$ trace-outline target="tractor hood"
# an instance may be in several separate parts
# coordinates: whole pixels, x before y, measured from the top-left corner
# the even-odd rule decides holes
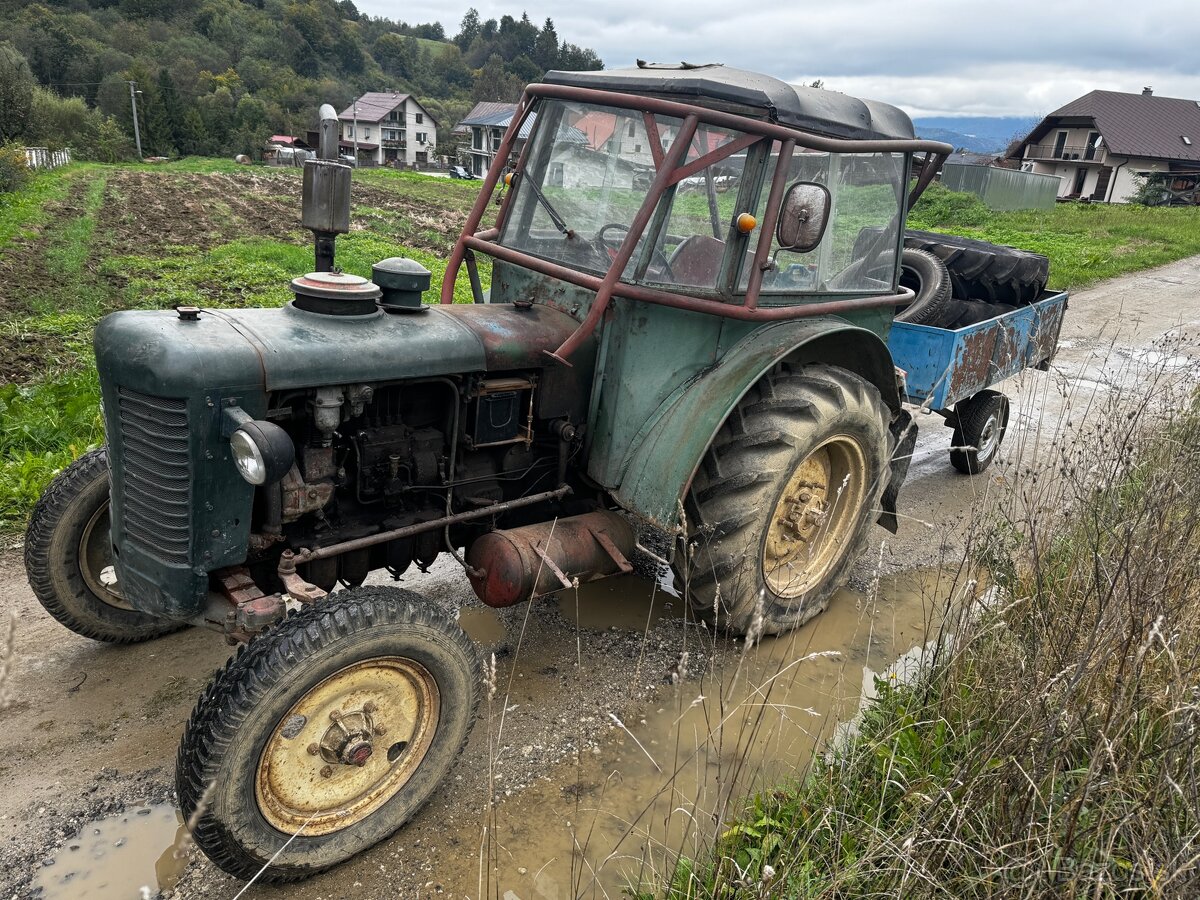
[[[290,303],[281,309],[200,310],[199,315],[170,311],[123,311],[105,317],[96,328],[94,342],[99,371],[156,396],[189,396],[199,384],[257,387],[270,392],[316,386],[540,367],[550,360],[541,350],[554,348],[575,330],[579,322],[563,312],[538,304],[526,309],[506,304],[426,307],[422,312],[335,316],[305,311]]]

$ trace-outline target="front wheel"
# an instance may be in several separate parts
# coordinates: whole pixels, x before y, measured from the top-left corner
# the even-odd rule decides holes
[[[779,633],[799,626],[824,609],[834,591],[845,581],[878,509],[878,500],[889,479],[890,438],[887,427],[888,412],[876,388],[854,373],[829,365],[792,366],[783,363],[765,377],[741,400],[716,437],[693,483],[690,505],[701,526],[689,586],[694,611],[735,633]]]
[[[42,606],[57,620],[75,633],[96,640],[120,644],[140,642],[183,628],[179,623],[157,619],[135,610],[122,595],[113,564],[109,520],[109,466],[105,447],[84,454],[57,475],[40,498],[31,517],[25,540],[25,563],[28,580]]]
[[[263,869],[263,880],[281,882],[307,877],[342,862],[394,833],[425,803],[461,753],[475,719],[482,675],[476,648],[456,623],[413,593],[393,588],[358,588],[305,608],[249,644],[215,676],[194,710],[183,736],[177,761],[176,784],[183,816],[199,815],[192,837],[212,861],[226,872],[247,880]]]

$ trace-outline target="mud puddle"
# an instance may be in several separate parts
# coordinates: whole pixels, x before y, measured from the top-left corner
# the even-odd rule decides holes
[[[76,838],[68,842],[53,858],[54,864],[41,869],[35,882],[35,895],[42,900],[133,900],[172,888],[177,884],[187,863],[187,858],[177,858],[175,851],[183,838],[184,828],[173,804],[157,804],[151,806],[133,807],[120,814],[85,824]]]
[[[845,589],[837,594],[825,612],[791,635],[766,639],[747,652],[743,643],[712,639],[704,628],[689,625],[680,654],[684,669],[689,657],[713,660],[699,678],[666,688],[658,703],[637,721],[623,721],[612,712],[609,738],[549,779],[520,791],[493,810],[480,811],[479,825],[464,829],[441,846],[464,848],[441,857],[437,879],[448,895],[471,897],[505,896],[511,900],[622,896],[623,889],[655,874],[670,871],[675,858],[709,845],[751,792],[806,774],[816,750],[827,745],[840,724],[852,720],[877,677],[893,677],[898,659],[915,659],[936,630],[936,610],[964,590],[949,574],[925,570],[883,579],[870,596]],[[630,577],[604,583],[558,598],[562,613],[587,628],[644,628],[659,615],[681,615],[683,602],[650,582]],[[563,689],[557,684],[540,685],[533,671],[518,674],[525,700],[536,702],[539,689]],[[603,586],[612,594],[606,598],[593,589]],[[586,653],[580,661],[586,681]]]

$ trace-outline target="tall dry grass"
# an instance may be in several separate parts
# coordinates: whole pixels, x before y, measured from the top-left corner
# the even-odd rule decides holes
[[[856,737],[797,777],[797,783],[760,794],[699,861],[680,857],[665,893],[671,897],[1200,897],[1200,777],[1196,770],[1200,699],[1200,396],[1171,374],[1172,347],[1139,362],[1110,360],[1114,390],[1060,404],[1062,421],[1029,423],[1026,432],[1057,431],[1049,459],[1032,444],[1004,473],[1009,485],[971,536],[968,557],[988,568],[994,589],[951,610],[932,662],[913,684],[881,683]]]

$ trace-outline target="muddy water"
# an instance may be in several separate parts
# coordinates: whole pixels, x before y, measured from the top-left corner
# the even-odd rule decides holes
[[[84,825],[77,837],[66,844],[54,857],[54,865],[41,869],[34,885],[43,892],[38,896],[44,900],[132,900],[171,888],[178,882],[187,861],[176,857],[175,849],[183,835],[184,829],[172,804],[158,804],[151,806],[130,808],[124,813]]]
[[[587,754],[550,782],[528,788],[490,812],[481,811],[478,825],[446,843],[467,848],[461,860],[444,855],[438,879],[448,895],[553,900],[570,897],[619,897],[627,885],[669,870],[675,857],[708,845],[748,792],[805,774],[817,748],[827,745],[839,724],[852,719],[877,677],[894,677],[893,664],[903,657],[912,660],[933,633],[935,611],[956,588],[948,575],[921,571],[883,580],[870,596],[842,590],[826,612],[805,627],[783,638],[767,639],[747,653],[742,642],[713,641],[703,628],[687,628],[688,656],[709,659],[701,678],[665,688],[661,700],[638,721],[613,721],[610,737],[598,754]],[[558,601],[564,614],[586,628],[643,630],[660,615],[682,615],[682,601],[650,583],[632,577],[600,583]],[[581,663],[586,682],[586,653]]]

